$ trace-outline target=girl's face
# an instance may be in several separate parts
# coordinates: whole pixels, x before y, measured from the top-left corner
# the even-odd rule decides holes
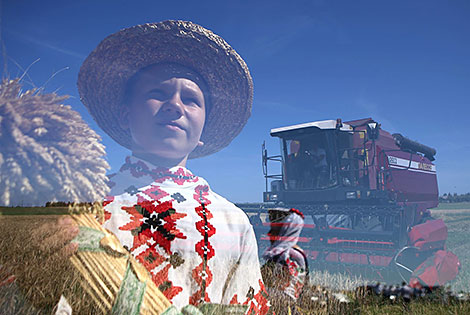
[[[200,139],[205,121],[205,102],[204,95],[200,87],[190,79],[180,77],[162,70],[158,67],[150,67],[139,74],[131,88],[129,97],[121,118],[121,125],[130,131],[132,138],[132,149],[134,153],[146,154],[168,159],[185,159],[197,146],[202,144]]]

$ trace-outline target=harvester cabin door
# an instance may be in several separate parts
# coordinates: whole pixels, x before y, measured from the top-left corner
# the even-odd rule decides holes
[[[338,154],[339,164],[339,177],[340,183],[344,186],[357,186],[358,182],[358,170],[359,168],[357,154],[357,149],[354,148],[353,141],[353,134],[349,132],[338,132],[336,139],[336,145]]]

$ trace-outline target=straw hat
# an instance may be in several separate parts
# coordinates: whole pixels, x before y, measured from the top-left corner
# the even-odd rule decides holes
[[[194,70],[203,77],[209,88],[211,109],[207,116],[201,139],[204,143],[203,147],[197,147],[188,158],[195,158],[215,153],[229,144],[240,132],[250,116],[253,94],[253,84],[247,65],[232,47],[219,36],[199,25],[186,21],[169,21],[139,25],[122,30],[105,38],[87,58],[81,67],[78,78],[78,87],[81,99],[100,127],[117,142],[127,148],[131,148],[131,136],[128,130],[123,129],[117,124],[122,105],[126,83],[138,70],[150,65],[160,63],[177,63]]]

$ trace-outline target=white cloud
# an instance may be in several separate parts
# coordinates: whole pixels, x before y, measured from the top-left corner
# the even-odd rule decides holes
[[[10,34],[16,38],[42,47],[53,50],[60,53],[82,60],[85,59],[86,56],[77,52],[53,45],[43,40],[22,34],[18,32],[9,30],[6,30],[6,33]]]

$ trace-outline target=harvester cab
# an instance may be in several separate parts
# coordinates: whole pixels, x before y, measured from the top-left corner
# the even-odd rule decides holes
[[[357,189],[368,187],[368,163],[366,145],[366,132],[362,130],[356,130],[350,125],[344,124],[338,119],[337,121],[331,120],[315,122],[273,129],[270,136],[277,137],[281,140],[281,155],[272,157],[267,156],[267,151],[263,146],[263,169],[267,184],[269,178],[276,179],[271,182],[271,191],[269,192],[267,186],[264,196],[264,202],[282,202],[286,203],[295,202],[337,202],[346,199],[357,198]],[[282,163],[282,174],[268,175],[268,161],[278,161]]]
[[[264,194],[264,208],[275,207],[296,208],[305,214],[305,226],[299,241],[312,266],[321,268],[364,272],[401,281],[419,277],[418,273],[426,269],[422,264],[433,265],[429,260],[435,261],[437,252],[444,261],[459,265],[457,257],[444,249],[448,231],[442,220],[433,220],[428,209],[438,206],[438,191],[436,169],[432,162],[436,153],[434,149],[397,134],[390,134],[371,118],[342,122],[341,119],[318,121],[272,129],[271,136],[279,138],[281,143],[281,155],[269,156],[264,144],[262,148],[263,171],[266,181],[266,190]],[[420,281],[430,286],[455,277],[453,270],[438,281],[432,278]],[[280,174],[271,174],[267,167],[274,162],[280,163]],[[423,277],[427,278],[428,270]]]

